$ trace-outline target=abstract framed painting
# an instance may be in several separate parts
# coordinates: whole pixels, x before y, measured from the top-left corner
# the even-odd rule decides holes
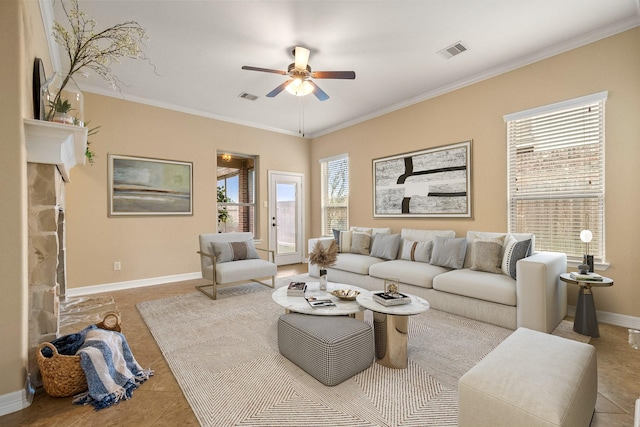
[[[178,215],[193,215],[193,206],[192,163],[188,162],[166,160],[109,154],[108,166],[109,184],[109,216]]]
[[[471,156],[472,140],[454,144],[382,158],[374,159],[372,164],[374,192],[373,203],[373,217],[471,217]]]

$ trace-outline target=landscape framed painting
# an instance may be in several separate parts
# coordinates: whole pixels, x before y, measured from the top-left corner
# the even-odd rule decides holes
[[[459,143],[381,158],[373,159],[373,217],[471,217],[471,156],[472,140]]]
[[[193,208],[192,163],[157,159],[109,154],[108,164],[109,186],[109,216],[154,215],[193,215]]]

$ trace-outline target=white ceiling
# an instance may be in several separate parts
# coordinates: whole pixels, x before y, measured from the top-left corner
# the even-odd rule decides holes
[[[148,31],[149,38],[144,50],[150,61],[125,59],[111,67],[122,83],[120,95],[109,88],[103,80],[93,74],[78,82],[82,90],[172,109],[287,134],[315,137],[432,97],[640,25],[640,0],[433,0],[343,1],[311,0],[307,1],[79,0],[80,9],[96,20],[98,30],[133,19]],[[354,70],[356,80],[314,80],[331,98],[323,103],[313,96],[295,97],[285,91],[273,99],[264,96],[288,77],[276,74],[241,70],[244,65],[284,70],[293,60],[291,49],[298,44],[311,50],[309,63],[314,71]],[[436,52],[460,40],[469,50],[448,60]],[[60,0],[54,0],[54,18],[62,24],[68,26],[60,7]],[[249,101],[238,96],[243,92],[258,95],[257,101]],[[65,56],[60,52],[63,69]]]

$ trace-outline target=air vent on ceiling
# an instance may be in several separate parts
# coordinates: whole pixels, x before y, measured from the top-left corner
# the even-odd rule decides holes
[[[254,101],[259,98],[258,97],[258,96],[251,94],[250,94],[246,92],[242,92],[239,96],[239,97],[247,100]]]
[[[446,59],[452,58],[452,57],[464,52],[468,50],[468,48],[460,41],[443,49],[439,51],[437,52]]]

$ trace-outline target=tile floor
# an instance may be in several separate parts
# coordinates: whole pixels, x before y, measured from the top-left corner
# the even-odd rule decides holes
[[[70,398],[51,398],[41,388],[37,391],[32,405],[23,410],[0,417],[0,426],[117,426],[124,425],[147,426],[180,426],[199,425],[153,338],[135,307],[138,302],[194,292],[194,285],[201,284],[202,280],[196,280],[114,292],[104,296],[113,298],[121,314],[123,332],[126,336],[136,358],[143,367],[151,367],[156,375],[135,391],[132,399],[101,411],[95,411],[90,407],[73,405]],[[627,343],[628,335],[627,328],[604,324],[600,324],[601,337],[590,340],[597,350],[599,390],[595,413],[591,427],[632,427],[635,400],[640,396],[640,350],[633,350]],[[277,276],[282,277],[306,272],[306,264],[280,267]]]

